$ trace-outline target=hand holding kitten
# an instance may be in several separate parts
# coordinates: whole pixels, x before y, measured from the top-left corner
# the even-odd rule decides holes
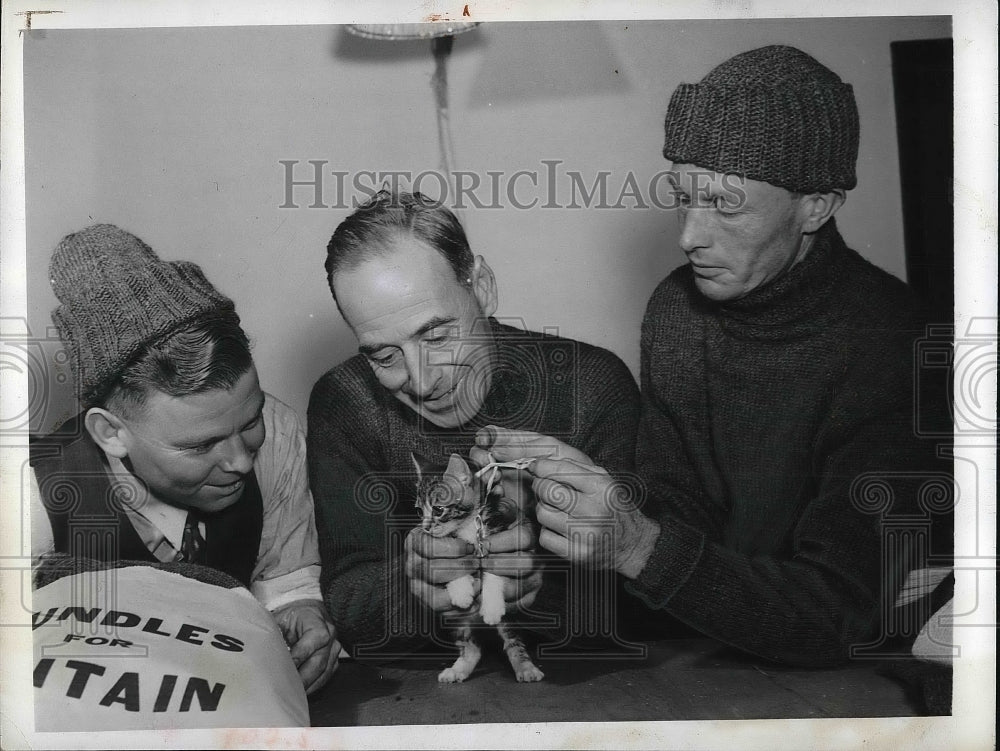
[[[456,611],[446,587],[449,582],[482,569],[495,574],[504,580],[503,593],[508,611],[528,607],[534,602],[542,582],[542,563],[539,556],[532,551],[538,540],[534,528],[526,523],[511,529],[495,533],[485,541],[488,557],[476,558],[474,545],[460,539],[448,537],[436,538],[419,528],[411,530],[405,541],[405,565],[412,593],[430,609],[443,613]],[[480,586],[477,579],[472,593],[478,597]]]
[[[426,606],[438,613],[455,612],[455,607],[447,590],[448,583],[479,570],[479,561],[474,555],[474,546],[460,538],[446,537],[435,537],[417,526],[408,533],[405,543],[405,571],[410,580],[410,591]],[[478,595],[479,584],[477,580],[472,594]]]

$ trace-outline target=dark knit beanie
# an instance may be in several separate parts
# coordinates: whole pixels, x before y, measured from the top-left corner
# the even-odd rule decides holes
[[[681,84],[673,94],[665,118],[664,156],[673,162],[693,164],[719,173],[733,173],[801,193],[826,192],[835,188],[850,189],[856,186],[855,166],[859,140],[859,120],[852,87],[812,57],[790,46],[769,46],[736,55],[715,68],[699,84]]]
[[[58,245],[50,261],[49,274],[52,287],[61,304],[53,311],[52,317],[61,339],[69,351],[71,364],[84,406],[91,406],[100,399],[121,375],[124,368],[143,348],[194,322],[215,317],[233,317],[238,324],[233,302],[215,289],[207,280],[198,266],[189,262],[164,262],[140,239],[114,225],[98,224],[66,236]]]

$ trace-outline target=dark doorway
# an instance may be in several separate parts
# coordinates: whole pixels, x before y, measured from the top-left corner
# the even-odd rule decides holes
[[[930,322],[948,325],[952,323],[954,303],[953,190],[953,47],[951,38],[895,42],[891,45],[901,180],[904,233],[908,281],[927,308]]]

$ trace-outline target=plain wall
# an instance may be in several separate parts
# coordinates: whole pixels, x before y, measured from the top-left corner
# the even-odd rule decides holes
[[[351,208],[311,208],[313,189],[294,188],[299,208],[279,208],[285,200],[285,160],[297,160],[295,179],[312,177],[307,160],[326,160],[323,199],[328,205],[360,194],[340,195],[332,171],[345,172],[348,190],[355,173],[438,169],[440,162],[431,79],[434,68],[429,42],[368,41],[351,36],[340,26],[31,31],[26,34],[24,63],[29,330],[35,337],[46,337],[55,300],[47,281],[47,259],[62,236],[95,222],[113,222],[141,237],[164,258],[197,261],[220,290],[232,297],[252,339],[263,386],[304,415],[310,387],[323,372],[355,352],[355,341],[332,302],[322,270],[327,239]],[[657,208],[541,208],[551,193],[543,160],[559,160],[554,198],[565,206],[571,199],[568,171],[579,171],[589,186],[599,171],[607,171],[611,205],[631,174],[642,191],[667,164],[661,156],[663,114],[675,86],[696,81],[732,54],[767,44],[792,44],[810,53],[855,87],[862,124],[858,179],[837,219],[848,244],[897,277],[906,275],[889,45],[893,41],[951,36],[949,17],[777,20],[490,24],[458,37],[448,67],[455,168],[476,173],[532,171],[540,173],[537,191],[522,178],[517,199],[540,199],[535,209],[515,209],[503,191],[499,208],[466,208],[460,212],[475,252],[483,254],[498,275],[501,316],[607,347],[621,356],[637,376],[639,324],[650,292],[671,269],[682,263],[674,212]],[[76,410],[64,365],[50,361],[44,404],[35,408],[34,427],[50,428]]]

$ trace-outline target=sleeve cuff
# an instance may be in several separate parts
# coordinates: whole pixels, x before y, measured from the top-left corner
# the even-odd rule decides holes
[[[287,574],[268,579],[261,579],[251,583],[251,591],[255,598],[262,603],[267,610],[272,611],[294,601],[304,599],[314,599],[323,602],[319,583],[320,565],[310,565]]]
[[[688,581],[701,559],[705,544],[705,535],[670,516],[664,515],[660,520],[660,534],[644,567],[636,579],[625,584],[626,590],[639,597],[651,608],[664,608],[677,591]]]

